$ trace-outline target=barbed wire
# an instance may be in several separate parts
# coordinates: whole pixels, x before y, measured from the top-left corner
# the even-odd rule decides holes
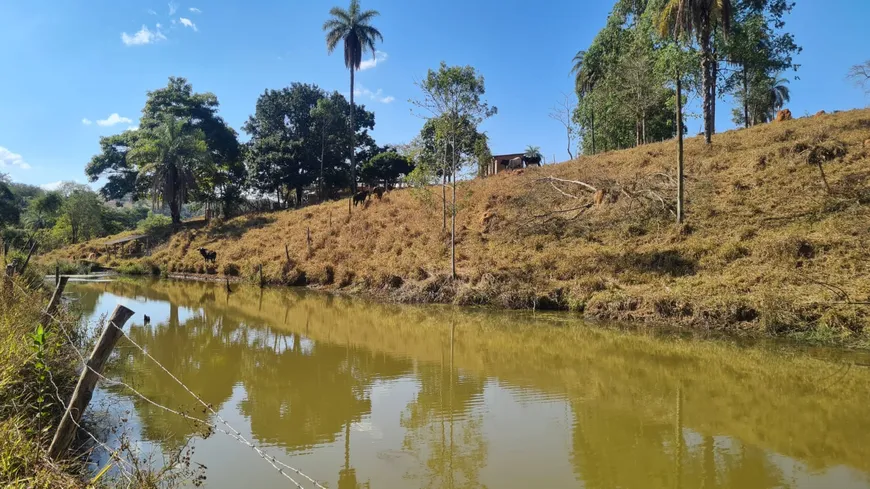
[[[146,402],[158,408],[186,419],[203,425],[227,435],[252,449],[262,458],[299,489],[305,488],[283,469],[286,469],[306,479],[319,489],[327,489],[314,479],[296,468],[279,460],[274,456],[267,453],[247,439],[206,402],[202,399],[126,333],[122,328],[118,328],[124,337],[176,382],[224,425],[232,431],[232,433],[221,428],[217,424],[195,417],[161,404],[149,398],[130,385],[122,381],[111,379],[92,368],[88,363],[84,355],[78,348],[61,320],[53,314],[45,314],[58,325],[69,345],[75,352],[85,369],[89,370],[102,380],[111,384],[124,387]],[[110,448],[97,440],[95,436],[83,428],[72,419],[74,423],[111,454],[113,453]],[[57,385],[52,381],[60,403],[65,406],[66,404],[61,398]],[[15,282],[15,286],[26,296],[30,296],[28,292]]]
[[[70,420],[76,425],[78,429],[86,433],[95,443],[106,451],[111,461],[112,460],[117,460],[123,464],[127,464],[132,469],[134,469],[133,465],[128,461],[117,455],[117,451],[112,449],[104,443],[97,439],[98,438],[71,417]],[[46,369],[50,382],[55,390],[56,397],[61,406],[65,406],[65,404],[60,393],[60,389],[55,382],[50,369]],[[120,472],[128,481],[132,486],[133,484],[132,474],[127,472],[123,465],[117,465],[121,472]]]

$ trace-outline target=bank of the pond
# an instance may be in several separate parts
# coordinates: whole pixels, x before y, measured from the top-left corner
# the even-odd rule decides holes
[[[53,324],[40,333],[36,328],[48,299],[45,291],[33,285],[33,276],[30,280],[18,280],[0,283],[0,462],[0,483],[3,487],[52,488],[82,487],[87,468],[86,457],[74,458],[64,462],[49,461],[45,454],[61,415],[63,403],[57,401],[57,392],[64,399],[68,399],[74,387],[77,376],[78,359]],[[62,309],[56,314],[69,328],[76,329],[76,319]]]
[[[697,137],[686,141],[687,224],[677,227],[673,222],[675,143],[668,142],[580,158],[575,161],[459,183],[457,190],[456,280],[450,278],[450,226],[444,222],[440,187],[395,191],[348,212],[347,201],[331,202],[295,210],[245,216],[199,229],[182,229],[144,259],[105,254],[101,240],[72,246],[42,257],[48,263],[86,259],[129,273],[194,274],[280,285],[301,285],[343,292],[369,294],[401,302],[429,302],[519,308],[572,310],[588,318],[686,326],[830,340],[865,341],[870,320],[870,225],[869,110],[861,110],[764,125],[717,135],[711,147]],[[593,205],[592,193],[577,181],[603,192],[602,205]],[[216,251],[216,261],[206,262],[199,248]]]

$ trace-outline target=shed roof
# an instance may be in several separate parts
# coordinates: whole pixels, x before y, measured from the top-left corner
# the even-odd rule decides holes
[[[105,243],[106,246],[110,246],[139,240],[149,237],[146,235],[134,235],[112,240]]]

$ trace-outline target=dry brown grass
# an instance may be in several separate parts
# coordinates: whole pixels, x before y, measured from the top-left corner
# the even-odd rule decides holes
[[[839,337],[861,333],[870,323],[869,307],[855,303],[870,301],[870,163],[864,143],[870,136],[870,111],[860,110],[776,123],[717,135],[709,149],[699,137],[686,141],[687,225],[677,227],[672,216],[675,145],[673,141],[577,159],[571,162],[461,183],[458,189],[457,283],[449,280],[449,235],[441,229],[440,189],[394,191],[348,215],[347,202],[332,202],[295,211],[246,216],[206,228],[179,232],[148,259],[166,273],[227,274],[255,280],[261,263],[265,279],[272,284],[305,284],[327,288],[380,293],[399,300],[489,304],[505,307],[573,309],[598,318],[680,322],[780,333],[808,332]],[[545,177],[582,181],[609,191],[602,206],[593,206],[593,193],[573,184],[557,183],[558,192]],[[86,256],[98,243],[89,243],[51,254],[45,259]],[[217,265],[206,264],[196,249],[202,246],[218,251]],[[119,265],[124,261],[103,257],[104,264]]]

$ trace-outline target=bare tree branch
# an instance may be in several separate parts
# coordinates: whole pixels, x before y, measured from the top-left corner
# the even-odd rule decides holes
[[[572,117],[577,105],[576,101],[568,95],[563,93],[563,99],[556,106],[552,107],[549,117],[559,122],[565,127],[567,136],[567,149],[570,159],[573,160],[574,158],[572,151],[573,142],[577,135],[577,130]]]

